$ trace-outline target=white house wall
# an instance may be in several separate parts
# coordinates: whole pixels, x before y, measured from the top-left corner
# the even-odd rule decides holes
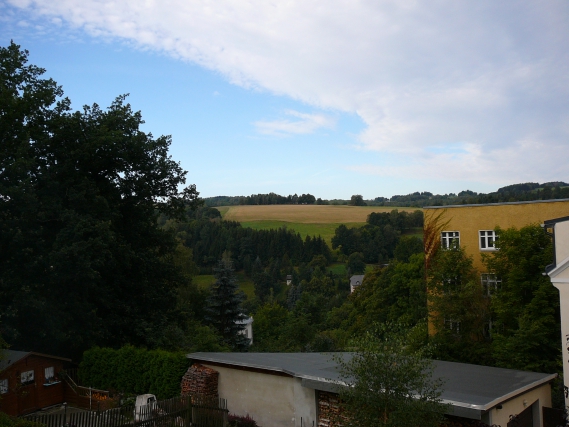
[[[291,427],[301,427],[301,417],[303,427],[312,426],[313,420],[316,426],[316,404],[315,391],[301,386],[301,380],[296,378],[210,365],[202,363],[207,366],[219,372],[219,378],[218,389],[220,397],[227,399],[228,408],[230,413],[242,416],[250,415],[260,426]]]
[[[490,410],[490,419],[487,423],[491,425],[507,426],[510,415],[516,415],[522,412],[522,411],[536,402],[533,412],[534,418],[534,427],[538,427],[543,426],[542,406],[551,407],[551,387],[549,383],[543,385],[502,403],[502,409],[498,409],[494,408]],[[524,400],[526,405],[524,407]]]
[[[569,257],[569,221],[566,221],[555,224],[555,246],[556,260],[558,264],[563,260]]]
[[[559,290],[560,301],[562,352],[563,359],[564,385],[566,391],[565,396],[565,405],[569,407],[569,398],[567,394],[569,387],[569,261],[569,220],[554,224],[556,264],[556,268],[549,273],[552,284]]]

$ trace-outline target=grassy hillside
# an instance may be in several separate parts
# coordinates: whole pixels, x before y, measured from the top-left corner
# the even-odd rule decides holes
[[[329,205],[239,205],[241,206],[220,207],[219,209],[224,219],[241,222],[264,221],[281,221],[293,223],[315,223],[319,224],[334,223],[338,224],[359,223],[365,223],[368,215],[372,212],[389,212],[395,209],[412,212],[418,209],[416,208],[402,207],[404,208],[361,206]]]
[[[369,206],[362,207],[331,205],[243,205],[239,206],[221,207],[217,208],[221,213],[224,219],[240,222],[243,227],[249,227],[257,230],[264,229],[276,229],[284,226],[301,234],[303,238],[307,236],[321,236],[331,247],[331,240],[337,227],[342,224],[349,226],[360,226],[365,224],[368,215],[372,212],[389,212],[394,209],[405,210],[411,212],[418,208],[373,207]]]

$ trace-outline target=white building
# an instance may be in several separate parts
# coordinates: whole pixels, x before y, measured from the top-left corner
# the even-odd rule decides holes
[[[243,320],[234,322],[239,325],[243,325],[243,329],[238,333],[244,334],[246,338],[249,338],[250,342],[249,344],[252,345],[253,343],[253,330],[252,326],[253,322],[253,317],[248,317]]]
[[[544,228],[553,234],[554,254],[553,264],[547,266],[546,271],[553,285],[559,290],[560,300],[562,343],[564,380],[565,398],[565,407],[569,406],[569,399],[568,395],[569,391],[569,216],[545,221]]]

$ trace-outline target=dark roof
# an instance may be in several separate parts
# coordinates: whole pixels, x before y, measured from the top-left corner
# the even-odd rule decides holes
[[[358,284],[357,283],[358,281],[360,285],[362,283],[365,276],[366,275],[354,275],[350,277],[350,285],[354,286]]]
[[[34,355],[47,358],[56,359],[68,362],[71,362],[71,359],[64,358],[35,352],[19,351],[13,350],[2,350],[0,353],[0,371],[4,370],[18,361],[30,355]]]
[[[548,220],[544,221],[544,225],[546,226],[550,226],[560,222],[568,221],[569,220],[569,216],[564,216],[566,217],[562,217]]]
[[[24,358],[31,353],[23,351],[7,350],[2,350],[0,353],[0,372],[13,364],[19,360]]]
[[[546,383],[556,378],[557,374],[547,374],[443,361],[434,361],[434,378],[441,378],[444,382],[442,399],[453,406],[455,414],[479,420],[482,413],[505,401],[526,391]],[[249,368],[277,374],[285,374],[302,379],[302,385],[318,390],[329,391],[336,389],[335,381],[339,381],[340,377],[334,357],[341,357],[345,360],[352,359],[353,353],[193,353],[186,356],[191,360],[205,363],[209,362],[219,364]]]

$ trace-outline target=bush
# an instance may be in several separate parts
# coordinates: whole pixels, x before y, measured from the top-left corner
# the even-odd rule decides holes
[[[156,395],[158,399],[164,399],[181,395],[180,382],[189,365],[189,361],[182,352],[169,352],[162,350],[149,350],[136,348],[132,346],[125,346],[118,350],[95,347],[83,353],[83,359],[79,367],[79,377],[83,385],[108,390],[113,390],[130,394],[139,394],[150,393]]]
[[[228,417],[229,425],[231,427],[258,427],[258,426],[255,420],[250,417],[249,415],[245,416],[240,416],[232,414],[231,413]]]
[[[5,413],[0,412],[0,427],[45,427],[45,425],[40,423],[34,422],[24,419],[20,418],[12,417]]]

